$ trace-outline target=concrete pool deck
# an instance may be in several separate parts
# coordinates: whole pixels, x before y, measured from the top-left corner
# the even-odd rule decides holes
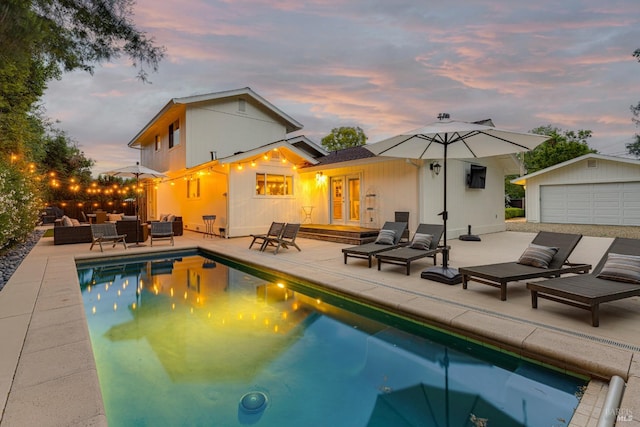
[[[406,277],[404,267],[383,265],[382,271],[367,268],[367,260],[351,259],[344,265],[341,249],[348,245],[305,239],[297,239],[302,251],[282,250],[278,255],[248,249],[249,238],[205,239],[202,234],[186,231],[184,236],[176,238],[175,248],[162,241],[156,246],[120,248],[89,251],[89,244],[53,246],[53,238],[42,238],[0,293],[0,403],[3,409],[0,426],[51,425],[70,426],[107,425],[75,265],[75,259],[93,258],[202,247],[236,259],[276,270],[415,318],[553,365],[559,368],[589,374],[593,377],[571,422],[571,426],[595,426],[606,394],[608,378],[617,374],[628,382],[617,426],[640,427],[640,298],[631,298],[601,306],[600,328],[591,327],[589,312],[543,300],[537,310],[531,308],[530,295],[523,283],[511,284],[508,289],[508,301],[500,301],[498,289],[472,282],[467,290],[421,279],[420,272],[432,264],[430,258],[412,263],[412,274]],[[451,240],[451,265],[455,267],[515,260],[534,237],[533,233],[503,232],[483,235],[481,243]],[[608,238],[583,237],[569,261],[596,264],[612,240]]]

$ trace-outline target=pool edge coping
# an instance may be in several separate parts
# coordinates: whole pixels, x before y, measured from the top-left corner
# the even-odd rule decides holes
[[[12,278],[5,286],[13,290],[18,283],[29,283],[37,288],[37,292],[31,295],[33,301],[31,313],[24,312],[10,318],[14,320],[22,320],[26,325],[22,339],[22,346],[16,359],[10,386],[6,394],[0,396],[3,401],[3,409],[0,425],[35,423],[41,425],[61,423],[62,412],[68,412],[69,408],[81,406],[85,411],[73,416],[75,418],[67,425],[87,425],[106,426],[107,422],[88,330],[85,313],[81,301],[81,292],[76,270],[76,260],[83,260],[91,258],[108,258],[109,255],[80,255],[42,256],[35,253],[29,263],[23,262]],[[83,329],[86,335],[75,341],[84,342],[91,357],[92,365],[57,378],[24,387],[14,382],[20,376],[20,370],[28,370],[30,366],[24,366],[25,346],[32,331],[32,321],[37,311],[45,286],[58,286],[50,275],[56,278],[60,273],[69,280],[73,276],[72,284],[80,304],[65,302],[65,307],[76,306],[81,313]],[[633,359],[633,351],[630,356],[628,369],[622,376],[634,390],[640,386],[640,362]],[[309,281],[332,290],[337,290],[330,284],[322,283],[260,264],[253,263],[223,253],[223,256],[244,264],[250,263],[264,269]],[[466,334],[473,333],[473,328],[466,329],[459,315],[452,319],[442,320],[442,324]],[[43,268],[30,270],[26,267],[36,258],[45,263]],[[597,383],[590,381],[601,393],[606,392],[606,384],[602,386],[601,375],[596,375]],[[197,250],[217,252],[213,249],[195,245],[180,250]],[[84,391],[81,396],[92,404],[78,405],[77,390]],[[400,305],[386,305],[395,310],[405,310],[404,314],[417,315],[414,313],[407,313],[407,308]],[[65,384],[67,388],[77,393],[70,392],[59,394],[60,384]],[[536,354],[538,343],[524,349],[525,338],[522,350],[532,351]],[[360,298],[368,298],[362,293],[354,292],[349,296]],[[0,374],[0,378],[6,378],[6,367]],[[574,416],[581,415],[588,411],[580,409]],[[601,369],[598,365],[590,365],[587,369]],[[45,306],[45,310],[55,310],[57,307]],[[567,355],[565,362],[571,363],[571,355]],[[369,300],[370,302],[380,305],[381,301]],[[433,319],[424,318],[427,323],[432,323]],[[3,297],[0,304],[8,304]],[[494,339],[485,335],[483,339]],[[53,346],[59,350],[62,345]],[[43,401],[43,395],[50,397]],[[77,322],[78,318],[68,322]],[[584,404],[581,400],[579,408]]]

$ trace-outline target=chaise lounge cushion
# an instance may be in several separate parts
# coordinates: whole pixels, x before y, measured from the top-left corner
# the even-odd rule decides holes
[[[395,243],[395,231],[393,230],[381,229],[383,230],[380,230],[377,238],[375,242],[376,244],[383,245],[394,245]]]
[[[414,237],[410,246],[410,248],[417,249],[425,250],[429,250],[433,239],[433,235],[429,234],[415,233]]]
[[[640,284],[640,256],[626,255],[614,253],[609,253],[607,259],[600,272],[596,277],[603,279],[621,282]]]
[[[547,269],[554,256],[558,251],[558,247],[548,247],[531,243],[522,255],[518,261],[518,264],[529,265],[535,267]]]

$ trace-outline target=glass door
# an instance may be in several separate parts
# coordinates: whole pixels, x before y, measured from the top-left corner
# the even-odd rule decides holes
[[[344,213],[344,195],[345,181],[344,177],[331,177],[331,223],[343,224],[345,216]]]
[[[349,212],[349,216],[348,220],[351,222],[360,223],[360,181],[359,177],[347,177],[348,185],[348,196]]]
[[[341,224],[360,225],[361,213],[361,204],[360,177],[356,175],[349,176],[331,177],[331,224]]]

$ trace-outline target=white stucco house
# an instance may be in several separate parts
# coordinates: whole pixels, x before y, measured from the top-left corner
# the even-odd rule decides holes
[[[528,222],[610,225],[626,225],[635,226],[640,225],[640,160],[593,154],[587,154],[570,160],[512,180],[513,184],[525,185],[525,211]]]
[[[443,206],[443,175],[437,175],[431,167],[438,159],[423,161],[378,157],[362,147],[329,153],[320,146],[302,135],[293,135],[303,129],[301,124],[249,88],[172,99],[145,125],[129,143],[130,147],[139,149],[141,165],[166,173],[168,178],[147,182],[143,210],[148,218],[156,218],[162,213],[182,216],[185,229],[204,231],[203,215],[217,215],[215,227],[225,227],[227,237],[244,236],[265,231],[272,221],[301,222],[310,220],[316,224],[353,225],[378,229],[385,221],[393,220],[395,211],[410,211],[409,229],[414,231],[418,223],[440,223]],[[504,175],[518,172],[520,166],[513,155],[488,158],[463,160],[450,159],[448,163],[448,236],[453,237],[466,233],[469,224],[475,235],[504,230]],[[467,177],[472,164],[486,166],[486,184],[484,188],[468,188]]]

